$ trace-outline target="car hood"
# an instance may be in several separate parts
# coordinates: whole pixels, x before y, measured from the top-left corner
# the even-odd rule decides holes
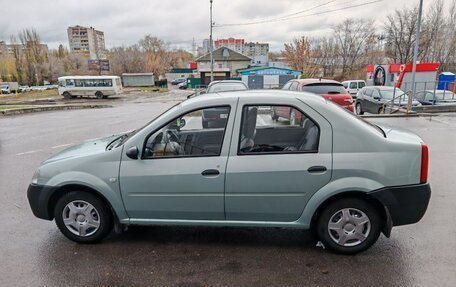
[[[423,141],[419,136],[407,130],[394,127],[394,128],[387,125],[377,125],[385,132],[387,139],[399,140],[407,142],[415,142],[422,143]]]
[[[101,138],[97,139],[76,145],[67,148],[63,150],[52,156],[42,163],[45,164],[65,159],[84,156],[88,156],[100,153],[105,152],[108,144],[117,138],[122,135],[114,135],[109,137]]]

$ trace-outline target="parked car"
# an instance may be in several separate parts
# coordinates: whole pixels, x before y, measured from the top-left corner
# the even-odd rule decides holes
[[[31,88],[28,86],[19,86],[19,92],[23,93],[26,92],[31,91]]]
[[[207,93],[214,93],[232,91],[237,91],[248,90],[248,88],[246,84],[242,81],[238,80],[221,80],[219,81],[213,81],[209,84],[207,89]]]
[[[179,78],[174,80],[170,83],[173,85],[178,85],[178,84],[186,82],[188,80],[185,78]]]
[[[423,105],[455,105],[456,103],[456,94],[453,92],[445,90],[424,90],[426,91],[421,91],[417,93],[416,92],[415,99],[418,101]]]
[[[355,100],[358,93],[360,89],[364,88],[366,86],[366,82],[363,80],[348,80],[348,81],[341,82],[345,88],[350,94]]]
[[[180,82],[182,83],[177,84],[177,87],[180,89],[187,89],[188,85],[187,86],[187,81],[183,81],[185,82]]]
[[[366,87],[360,90],[357,96],[355,106],[356,114],[361,115],[367,112],[374,114],[379,114],[384,113],[385,109],[385,104],[398,108],[407,106],[409,101],[408,96],[405,92],[398,88],[386,86],[374,86],[370,87]],[[417,101],[412,99],[412,106],[417,106],[422,105]]]
[[[9,87],[10,86],[6,84],[2,84],[1,87],[1,94],[10,94],[11,92]]]
[[[341,83],[332,80],[318,79],[299,79],[297,80],[292,80],[286,83],[282,89],[285,90],[314,93],[321,96],[326,99],[331,101],[352,112],[354,111],[353,104],[353,98],[350,96]],[[271,116],[273,120],[277,120],[281,117],[294,123],[301,123],[304,121],[298,116],[300,115],[293,114],[293,110],[286,107],[277,106],[271,112]]]
[[[217,108],[215,109],[207,110],[203,111],[202,118],[202,124],[204,128],[213,127],[218,127],[223,125],[229,112],[226,108]],[[247,86],[244,82],[236,80],[223,80],[219,81],[214,81],[209,84],[207,89],[207,93],[218,93],[232,91],[239,91],[248,90]]]
[[[392,227],[418,222],[426,212],[431,192],[427,179],[428,169],[428,148],[419,137],[409,132],[372,125],[332,103],[312,94],[274,90],[227,92],[222,96],[214,94],[191,98],[175,106],[142,128],[132,132],[80,144],[66,149],[44,161],[36,171],[27,192],[29,203],[35,216],[48,220],[54,219],[61,232],[71,240],[82,243],[98,242],[108,235],[114,226],[121,231],[124,225],[186,225],[302,228],[314,230],[326,248],[342,254],[352,254],[365,250],[375,243],[382,231],[389,238]],[[273,125],[261,109],[287,105],[305,118],[305,125]],[[224,106],[229,112],[222,128],[204,129],[200,124],[202,111]]]

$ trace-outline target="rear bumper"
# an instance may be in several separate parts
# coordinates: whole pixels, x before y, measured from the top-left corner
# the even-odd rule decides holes
[[[384,206],[390,218],[390,222],[391,226],[397,226],[415,223],[419,221],[425,215],[431,195],[431,189],[429,183],[424,184],[412,185],[393,187],[389,187],[381,189],[368,193],[368,195],[380,201]]]
[[[49,220],[53,220],[53,214],[50,214],[48,208],[50,199],[52,195],[56,189],[56,187],[46,186],[42,185],[30,184],[27,191],[27,195],[30,206],[34,215],[39,218]]]

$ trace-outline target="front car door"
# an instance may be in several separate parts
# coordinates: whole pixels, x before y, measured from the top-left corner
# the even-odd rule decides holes
[[[225,211],[227,220],[250,221],[292,222],[300,217],[307,202],[311,196],[330,181],[332,165],[332,132],[330,124],[316,112],[298,99],[284,99],[279,97],[274,101],[263,102],[256,100],[241,98],[238,105],[226,173],[225,194]],[[278,106],[290,109],[294,109],[301,114],[302,121],[292,126],[289,121],[271,122],[269,111]]]
[[[128,157],[123,153],[120,171],[120,187],[125,207],[132,223],[144,223],[155,220],[221,220],[225,219],[224,210],[224,193],[225,171],[236,103],[235,99],[230,102],[208,108],[195,108],[187,107],[177,114],[169,115],[167,121],[149,128],[126,143],[125,150],[135,144],[141,151],[141,157],[135,160]],[[224,115],[225,122],[215,128],[202,128],[202,115],[205,110],[226,108]]]

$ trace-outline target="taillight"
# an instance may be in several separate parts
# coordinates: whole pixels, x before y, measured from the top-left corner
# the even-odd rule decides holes
[[[354,102],[352,97],[350,96],[345,96],[344,98],[344,102],[354,103],[352,102]]]
[[[429,155],[428,148],[426,144],[422,144],[421,163],[421,168],[420,183],[426,183],[428,179],[428,173],[429,159]]]

